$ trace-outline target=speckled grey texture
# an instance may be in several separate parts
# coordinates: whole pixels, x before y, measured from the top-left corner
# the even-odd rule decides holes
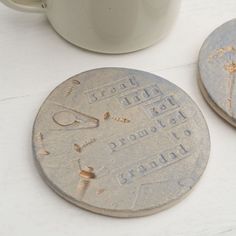
[[[236,126],[236,77],[235,79],[236,71],[236,21],[235,19],[229,22],[228,22],[221,26],[212,33],[204,43],[201,49],[199,58],[200,80],[200,87],[205,97],[209,103],[214,109],[218,113],[229,122],[234,126]]]
[[[118,68],[105,68],[90,71],[80,74],[64,82],[51,93],[42,106],[36,118],[33,134],[33,145],[36,162],[41,174],[48,185],[56,191],[62,197],[78,206],[100,214],[118,217],[135,217],[149,215],[170,207],[186,196],[198,181],[205,169],[208,161],[210,148],[210,140],[207,126],[201,112],[189,96],[179,88],[166,80],[152,74],[140,71]]]

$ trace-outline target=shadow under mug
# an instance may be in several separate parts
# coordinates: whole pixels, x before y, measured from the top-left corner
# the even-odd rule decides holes
[[[82,48],[93,51],[104,53],[111,53],[115,54],[133,52],[151,46],[157,42],[168,32],[175,20],[179,10],[181,0],[0,0],[6,5],[17,10],[33,12],[44,12],[47,16],[54,29],[64,38],[70,42]]]

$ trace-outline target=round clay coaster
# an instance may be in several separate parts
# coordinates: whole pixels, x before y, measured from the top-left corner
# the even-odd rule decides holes
[[[189,96],[175,85],[155,75],[141,71],[118,68],[106,68],[89,71],[78,75],[64,82],[53,91],[42,105],[36,119],[33,132],[33,147],[37,166],[46,183],[62,197],[82,208],[104,215],[119,217],[135,217],[149,215],[170,207],[186,196],[199,180],[205,169],[209,158],[210,142],[207,125],[199,109]]]
[[[203,45],[201,49],[199,58],[200,80],[199,79],[200,88],[203,94],[207,101],[215,111],[232,125],[236,127],[236,20],[231,20],[233,21],[228,22],[221,26],[212,33],[208,38]]]

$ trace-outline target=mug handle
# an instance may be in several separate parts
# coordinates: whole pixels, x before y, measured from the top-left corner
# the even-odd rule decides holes
[[[0,2],[1,2],[7,6],[11,8],[19,11],[30,12],[44,12],[45,8],[46,8],[46,4],[44,3],[40,0],[30,0],[26,1],[29,3],[25,4],[17,3],[17,1],[9,0],[0,0]]]

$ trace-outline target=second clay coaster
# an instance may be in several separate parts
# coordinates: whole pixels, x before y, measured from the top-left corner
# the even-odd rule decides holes
[[[212,108],[222,117],[235,127],[236,127],[236,19],[228,22],[221,26],[212,33],[205,42],[202,47],[200,52],[199,61],[199,65],[200,75],[199,82],[202,93]]]

